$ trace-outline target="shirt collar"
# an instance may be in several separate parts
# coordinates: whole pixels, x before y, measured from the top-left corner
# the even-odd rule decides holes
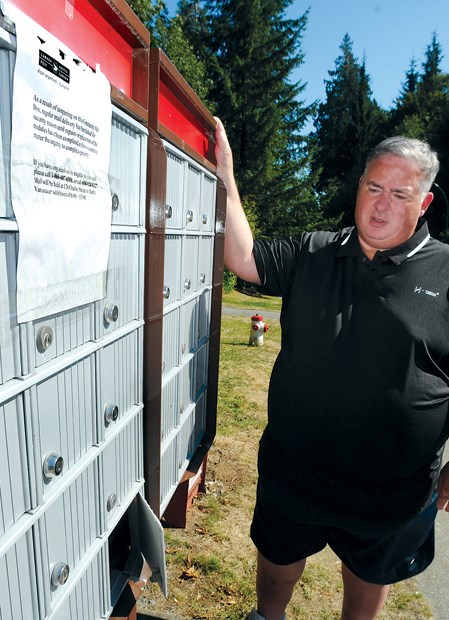
[[[426,244],[430,237],[426,220],[420,218],[418,222],[417,227],[413,236],[401,245],[379,253],[388,258],[394,264],[398,265],[418,252]],[[341,240],[340,245],[337,251],[337,256],[364,256],[358,238],[357,231],[355,227],[346,228],[341,231]]]

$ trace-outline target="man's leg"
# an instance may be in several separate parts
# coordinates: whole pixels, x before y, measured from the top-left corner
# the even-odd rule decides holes
[[[305,559],[295,563],[287,565],[278,565],[268,561],[259,551],[258,558],[256,588],[257,588],[258,612],[267,620],[282,620],[286,608],[291,598],[295,586],[302,574],[306,563]]]
[[[378,585],[369,583],[362,580],[355,575],[342,563],[342,573],[344,588],[344,592],[342,612],[342,620],[374,620],[380,611],[388,595],[390,585]]]

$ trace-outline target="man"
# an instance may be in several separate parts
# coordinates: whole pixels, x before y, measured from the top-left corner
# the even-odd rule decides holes
[[[343,595],[342,620],[371,620],[377,617],[387,596],[390,584],[418,574],[433,560],[434,520],[437,509],[449,509],[449,463],[441,468],[442,449],[449,434],[449,247],[431,238],[423,217],[434,196],[429,190],[438,171],[438,157],[424,142],[398,137],[383,141],[370,155],[359,183],[355,211],[356,226],[337,232],[304,233],[284,240],[253,240],[234,181],[232,153],[222,123],[217,119],[216,142],[217,172],[228,192],[224,263],[242,279],[261,286],[263,292],[284,297],[281,315],[282,346],[270,380],[267,426],[260,443],[257,499],[250,534],[258,550],[257,611],[250,612],[249,619],[281,620],[308,557],[329,544],[342,561]]]

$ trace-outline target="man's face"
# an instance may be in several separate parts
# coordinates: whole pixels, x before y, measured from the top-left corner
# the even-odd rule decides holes
[[[359,239],[362,249],[367,256],[372,259],[377,250],[386,250],[397,246],[403,243],[413,235],[419,217],[424,214],[433,198],[433,194],[429,192],[423,196],[420,186],[421,176],[421,171],[413,161],[394,155],[385,155],[374,160],[369,166],[365,174],[360,179],[355,211],[355,217]]]

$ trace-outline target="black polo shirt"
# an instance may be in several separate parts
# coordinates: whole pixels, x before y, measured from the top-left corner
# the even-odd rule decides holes
[[[408,513],[426,501],[437,473],[439,453],[449,434],[449,246],[430,238],[426,222],[422,220],[412,238],[402,245],[384,252],[378,251],[371,261],[362,253],[355,228],[347,228],[337,233],[313,232],[281,240],[256,240],[253,250],[264,293],[283,296],[281,316],[282,348],[273,370],[269,389],[268,424],[260,454],[262,465],[280,458],[296,470],[318,472],[321,478],[331,475],[336,480],[344,480],[355,487],[392,489],[410,487]]]

